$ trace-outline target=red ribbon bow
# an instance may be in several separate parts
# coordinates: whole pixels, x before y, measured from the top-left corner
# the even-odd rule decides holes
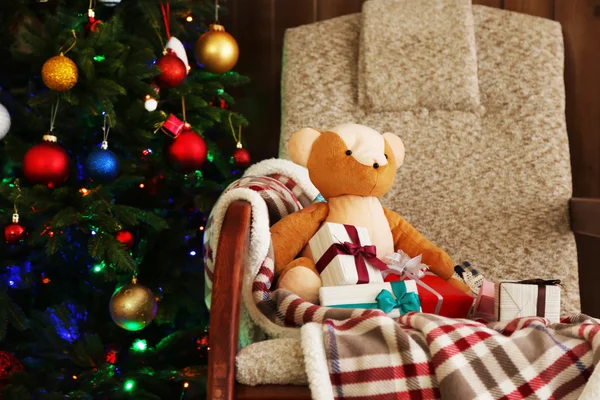
[[[320,274],[337,255],[354,255],[358,278],[358,284],[369,283],[369,276],[367,266],[365,260],[375,267],[382,271],[387,270],[387,265],[376,257],[376,246],[372,245],[362,245],[356,227],[349,225],[344,225],[351,242],[337,243],[332,244],[316,263],[316,268]]]

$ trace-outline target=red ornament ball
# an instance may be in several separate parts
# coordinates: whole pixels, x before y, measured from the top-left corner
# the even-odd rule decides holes
[[[25,231],[24,227],[17,223],[12,223],[4,227],[4,236],[7,244],[15,244],[22,240],[25,235]]]
[[[12,354],[4,351],[0,351],[0,382],[4,382],[15,372],[23,371],[24,368],[21,362]]]
[[[168,159],[174,169],[179,172],[188,173],[200,168],[207,158],[207,147],[203,137],[192,131],[187,131],[181,133],[178,137],[171,142],[166,150]]]
[[[187,68],[183,61],[173,53],[169,52],[157,61],[156,66],[162,71],[155,79],[156,84],[161,88],[173,88],[182,84],[187,76]]]
[[[65,149],[53,141],[45,141],[34,146],[27,151],[23,159],[22,166],[25,177],[30,184],[44,184],[53,187],[65,183],[69,176],[70,172],[70,159]]]
[[[238,148],[234,151],[233,155],[234,165],[239,168],[247,168],[251,163],[251,158],[250,154],[248,150],[243,148]]]
[[[128,249],[132,248],[134,244],[134,238],[131,232],[125,230],[121,230],[123,231],[118,232],[115,237],[117,241],[121,243]]]

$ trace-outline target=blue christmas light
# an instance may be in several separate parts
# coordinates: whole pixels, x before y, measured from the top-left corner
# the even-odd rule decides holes
[[[31,262],[25,262],[20,266],[15,265],[6,267],[6,272],[2,274],[2,278],[6,285],[12,288],[22,289],[30,287],[30,283]]]
[[[192,250],[189,254],[192,256],[196,256],[197,252],[196,254],[196,251]]]
[[[71,343],[79,338],[80,334],[78,326],[79,322],[84,322],[87,318],[88,312],[77,306],[71,303],[66,302],[56,309],[51,307],[46,309],[46,314],[49,318],[49,322],[55,329],[58,335],[63,339]]]
[[[91,233],[91,235],[95,235],[98,233],[94,230],[92,230]]]

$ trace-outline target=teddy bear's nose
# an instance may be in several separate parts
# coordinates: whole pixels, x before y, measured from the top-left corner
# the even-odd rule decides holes
[[[378,163],[374,163],[373,166],[376,170],[379,166],[379,164]]]

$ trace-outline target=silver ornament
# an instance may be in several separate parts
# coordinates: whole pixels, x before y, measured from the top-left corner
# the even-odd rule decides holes
[[[98,0],[98,2],[108,7],[113,7],[119,4],[120,4],[121,0]]]
[[[0,140],[4,138],[6,136],[10,129],[11,123],[11,118],[9,113],[7,109],[1,104],[0,105]]]

